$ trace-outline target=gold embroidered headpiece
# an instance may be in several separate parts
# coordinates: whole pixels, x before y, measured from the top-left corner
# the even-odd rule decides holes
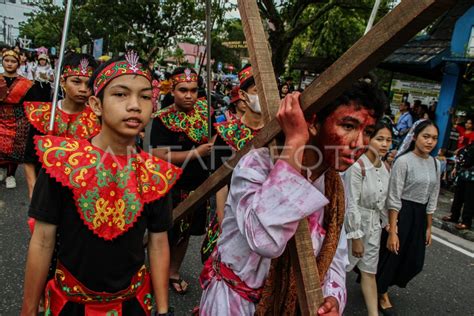
[[[125,60],[121,60],[116,62],[113,62],[105,67],[98,75],[94,81],[94,95],[97,96],[102,89],[112,80],[120,76],[130,74],[143,76],[151,82],[151,73],[149,69],[141,63],[139,62],[139,58],[138,54],[134,51],[129,51],[125,56]]]
[[[63,70],[62,77],[62,78],[66,79],[67,77],[74,76],[91,77],[93,73],[94,69],[93,67],[89,66],[89,60],[86,58],[82,58],[84,59],[81,59],[80,63],[77,67],[73,67],[69,65],[65,66]]]
[[[174,75],[171,79],[173,83],[173,86],[175,86],[180,83],[187,82],[198,82],[198,75],[191,70],[190,68],[186,68],[183,73],[178,74]]]
[[[8,50],[4,52],[3,51],[2,58],[3,58],[7,56],[10,56],[15,58],[18,62],[20,61],[20,57],[18,53],[16,51],[12,50]]]

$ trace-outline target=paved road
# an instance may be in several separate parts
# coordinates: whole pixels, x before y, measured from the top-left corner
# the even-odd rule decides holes
[[[398,311],[398,315],[474,315],[474,259],[439,242],[435,241],[427,252],[424,271],[404,289],[392,288],[392,300]],[[0,315],[18,315],[21,302],[22,286],[26,252],[29,235],[26,224],[27,202],[26,184],[20,167],[18,175],[18,188],[14,190],[5,190],[4,183],[0,184],[0,304]],[[176,308],[176,315],[188,315],[192,308],[199,303],[200,293],[197,277],[201,268],[198,252],[200,240],[194,237],[191,243],[189,252],[185,260],[182,275],[184,279],[189,280],[191,285],[189,293],[183,296],[171,293],[171,305]],[[349,301],[344,315],[366,315],[360,287],[355,282],[355,275],[350,272],[347,283],[348,285]],[[447,239],[458,243],[456,238],[444,232],[437,231],[442,240]],[[474,242],[463,242],[461,246],[469,249],[473,252]]]

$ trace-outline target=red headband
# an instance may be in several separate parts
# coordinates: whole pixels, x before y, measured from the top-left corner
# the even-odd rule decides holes
[[[87,58],[83,58],[80,62],[80,65],[76,67],[72,67],[69,65],[65,66],[63,70],[62,76],[64,79],[70,76],[74,76],[91,77],[93,73],[94,69],[94,68],[89,66],[89,62]]]
[[[240,82],[240,86],[242,86],[245,81],[250,78],[253,77],[252,67],[250,66],[246,68],[245,68],[238,73],[238,77]]]
[[[129,51],[125,56],[125,60],[118,61],[112,63],[107,66],[99,73],[94,82],[94,95],[97,96],[102,89],[112,80],[120,76],[129,74],[138,75],[142,76],[146,78],[151,82],[151,74],[148,68],[146,68],[143,64],[139,63],[139,59],[138,54],[134,51]]]
[[[190,68],[186,68],[183,73],[175,75],[171,78],[172,82],[173,82],[173,86],[175,86],[180,83],[187,82],[198,82],[198,76],[195,72],[194,74]]]

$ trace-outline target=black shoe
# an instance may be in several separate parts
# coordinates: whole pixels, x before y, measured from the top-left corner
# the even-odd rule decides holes
[[[394,316],[396,315],[394,311],[394,308],[392,307],[390,307],[383,309],[379,302],[378,308],[379,310],[382,314],[382,315],[387,316]]]

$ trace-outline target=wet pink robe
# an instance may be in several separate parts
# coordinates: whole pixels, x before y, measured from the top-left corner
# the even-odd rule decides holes
[[[315,257],[319,251],[324,240],[325,232],[322,226],[325,206],[328,202],[324,194],[324,175],[311,183],[286,162],[279,160],[273,165],[267,147],[252,151],[241,159],[233,173],[229,195],[225,207],[222,229],[217,246],[222,262],[229,266],[250,288],[259,288],[263,285],[269,271],[271,259],[280,256],[284,250],[288,241],[295,233],[299,221],[308,216]],[[242,298],[223,282],[214,278],[203,292],[200,304],[200,314],[206,316],[241,315],[254,315],[256,305]],[[324,297],[333,296],[338,300],[341,315],[346,303],[345,269],[348,264],[347,239],[343,228],[336,254],[323,282]]]

